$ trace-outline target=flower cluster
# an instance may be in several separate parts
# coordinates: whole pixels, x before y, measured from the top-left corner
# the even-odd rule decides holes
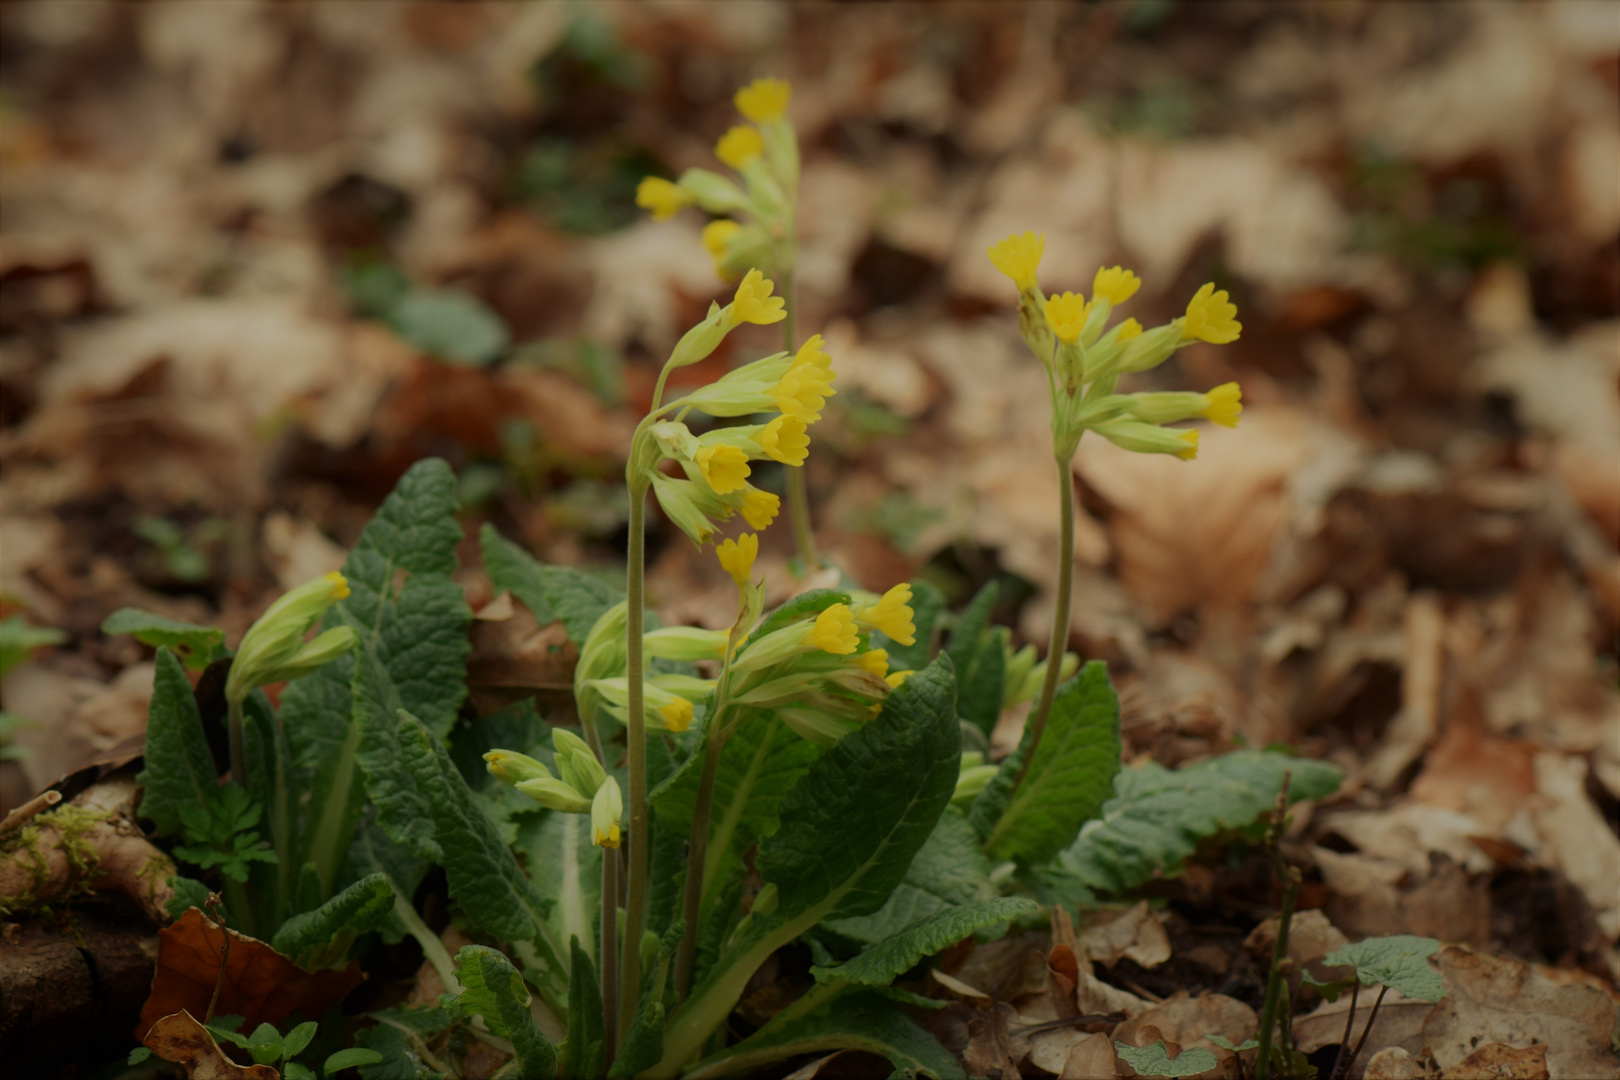
[[[616,848],[620,846],[623,800],[617,780],[607,775],[596,755],[580,737],[565,729],[555,728],[552,732],[555,764],[559,775],[555,775],[541,762],[525,754],[503,749],[492,750],[484,755],[489,773],[541,805],[565,813],[591,813],[594,843],[598,846]]]
[[[1190,300],[1182,317],[1148,331],[1133,317],[1108,326],[1114,309],[1131,299],[1142,283],[1132,271],[1117,266],[1096,271],[1090,297],[1070,292],[1045,296],[1037,283],[1045,239],[1031,231],[1006,237],[988,250],[992,265],[1011,279],[1019,292],[1020,330],[1027,345],[1048,370],[1052,385],[1054,450],[1067,461],[1085,430],[1094,430],[1122,448],[1136,452],[1172,454],[1188,460],[1197,456],[1199,431],[1167,426],[1197,417],[1235,428],[1242,409],[1239,384],[1226,383],[1206,393],[1179,392],[1119,394],[1114,391],[1120,376],[1157,367],[1177,349],[1195,341],[1224,345],[1238,339],[1241,327],[1227,292],[1205,283]]]
[[[762,78],[737,91],[733,101],[741,114],[752,123],[732,127],[716,142],[715,156],[743,179],[742,185],[714,171],[696,168],[688,169],[675,181],[649,176],[638,185],[636,201],[660,221],[693,204],[718,217],[703,228],[702,241],[723,281],[735,281],[749,268],[766,267],[779,276],[792,266],[795,204],[800,168],[797,136],[785,116],[792,88],[780,79]],[[739,215],[747,220],[740,221],[728,215]]]
[[[743,366],[667,404],[656,405],[637,432],[630,463],[631,486],[649,486],[670,519],[698,544],[710,542],[717,525],[739,512],[753,529],[765,529],[780,511],[780,497],[750,485],[751,461],[772,460],[794,468],[804,465],[809,449],[808,427],[820,418],[825,400],[834,393],[832,363],[818,334],[807,339],[795,354],[780,352]],[[756,269],[745,274],[730,305],[713,305],[707,318],[687,333],[676,346],[665,371],[699,361],[711,353],[730,330],[741,323],[770,324],[783,318],[781,298],[772,295],[775,286]],[[763,423],[718,428],[696,435],[682,419],[692,409],[721,419],[776,413]],[[685,478],[669,476],[658,465],[665,460],[674,462]]]
[[[227,678],[226,700],[241,704],[256,687],[297,678],[352,650],[358,639],[354,630],[347,626],[332,627],[306,642],[304,636],[320,622],[332,606],[350,595],[349,584],[341,573],[332,572],[287,592],[267,609],[242,638]]]

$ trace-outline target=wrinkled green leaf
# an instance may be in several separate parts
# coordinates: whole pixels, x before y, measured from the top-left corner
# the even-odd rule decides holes
[[[990,702],[988,691],[982,686],[975,686],[975,696],[969,699],[968,688],[981,664],[990,664],[987,639],[991,636],[989,618],[999,597],[999,585],[993,581],[985,584],[961,612],[943,650],[954,662],[958,683],[958,715],[972,723],[986,734],[993,728],[999,709],[1001,689],[999,679],[996,684],[994,702]],[[1004,665],[1003,649],[997,651],[1000,662]]]
[[[271,943],[273,948],[309,970],[339,965],[347,958],[349,949],[356,938],[379,927],[389,916],[395,901],[394,890],[385,873],[374,873],[350,885],[315,910],[290,917],[276,932]]]
[[[486,523],[481,529],[480,538],[486,570],[495,589],[509,591],[529,608],[540,625],[561,620],[570,639],[577,645],[582,645],[600,616],[624,597],[602,581],[574,569],[541,563],[520,546],[502,537],[494,527]]]
[[[874,945],[846,963],[830,968],[812,968],[818,978],[834,977],[862,985],[884,986],[914,966],[924,957],[940,951],[982,929],[1002,924],[1038,909],[1035,901],[1018,897],[1003,897],[947,909],[922,919],[893,936]]]
[[[157,651],[153,694],[149,706],[143,771],[135,778],[144,790],[139,813],[153,822],[158,835],[172,835],[182,831],[181,808],[209,804],[218,789],[218,779],[191,686],[177,657],[165,647]]]
[[[359,1075],[364,1080],[437,1080],[442,1074],[433,1071],[423,1062],[405,1031],[386,1023],[380,1023],[375,1027],[357,1032],[355,1036],[356,1048],[369,1050],[379,1055],[375,1063],[360,1065]]]
[[[1115,1049],[1120,1058],[1132,1066],[1139,1075],[1176,1078],[1196,1075],[1214,1068],[1218,1061],[1213,1053],[1203,1048],[1188,1048],[1183,1050],[1178,1057],[1171,1059],[1163,1039],[1145,1047],[1134,1048],[1122,1042],[1115,1041]]]
[[[827,921],[824,925],[840,934],[861,942],[876,943],[897,933],[921,919],[952,908],[994,898],[996,891],[989,879],[992,863],[979,847],[979,839],[961,812],[948,807],[900,882],[880,909],[869,915]]]
[[[480,300],[464,291],[449,289],[422,289],[409,292],[392,305],[388,313],[388,322],[400,336],[423,351],[458,365],[482,366],[497,358],[509,343],[510,335],[504,320]]]
[[[101,627],[102,632],[110,636],[130,634],[143,644],[155,647],[166,647],[176,652],[188,670],[200,671],[224,654],[224,633],[220,629],[181,622],[136,608],[126,607],[114,612],[105,619]]]
[[[561,944],[577,936],[589,956],[595,957],[600,900],[602,849],[592,842],[589,815],[545,811],[524,817],[518,822],[515,849],[530,869],[530,879],[543,904],[548,940]]]
[[[1114,778],[1114,796],[1102,808],[1101,816],[1083,826],[1078,838],[1047,869],[1047,881],[1065,902],[1092,902],[1096,893],[1123,893],[1159,876],[1175,876],[1203,839],[1223,831],[1245,828],[1272,809],[1285,772],[1291,772],[1290,801],[1324,798],[1337,789],[1343,772],[1328,763],[1257,751],[1239,751],[1173,772],[1151,762],[1119,771]]]
[[[958,704],[959,717],[977,727],[987,738],[999,719],[1005,684],[1006,647],[1010,632],[1004,627],[992,627],[981,635],[978,647],[972,652],[968,667],[960,681]]]
[[[1443,978],[1428,964],[1428,958],[1443,946],[1435,939],[1410,935],[1393,935],[1368,939],[1336,949],[1323,958],[1322,964],[1329,967],[1353,966],[1362,985],[1383,985],[1409,996],[1436,1003],[1444,994]]]
[[[1259,1047],[1258,1040],[1252,1037],[1239,1044],[1234,1044],[1224,1036],[1219,1034],[1204,1034],[1204,1038],[1215,1045],[1232,1052],[1242,1052]]]
[[[1057,689],[1044,732],[1022,783],[1008,796],[1028,749],[1029,731],[1019,751],[1007,759],[987,789],[975,800],[970,815],[976,825],[988,825],[985,849],[995,859],[1015,859],[1026,864],[1045,863],[1074,840],[1084,822],[1096,816],[1111,793],[1112,781],[1120,766],[1119,703],[1104,663],[1093,660],[1074,678]],[[992,823],[980,821],[1000,801],[1006,806]]]
[[[210,891],[203,882],[180,876],[170,876],[167,882],[173,894],[164,909],[171,919],[178,919],[191,907],[204,908]]]
[[[595,961],[584,951],[577,937],[570,940],[570,969],[568,1011],[568,1024],[561,1075],[566,1080],[591,1080],[601,1074],[605,1048],[603,1006]]]
[[[458,977],[465,988],[457,1002],[465,1013],[483,1016],[493,1033],[512,1042],[520,1068],[518,1075],[524,1080],[554,1080],[556,1073],[556,1050],[540,1031],[530,1011],[530,994],[518,972],[502,953],[484,946],[468,945],[458,952]]]

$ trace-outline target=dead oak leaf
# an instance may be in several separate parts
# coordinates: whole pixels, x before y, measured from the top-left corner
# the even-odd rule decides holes
[[[258,1064],[247,1066],[236,1064],[225,1055],[208,1029],[186,1010],[158,1018],[142,1041],[158,1058],[181,1065],[188,1080],[278,1080],[279,1073],[271,1066]]]
[[[1455,1065],[1442,1071],[1440,1080],[1551,1080],[1546,1060],[1548,1047],[1540,1045],[1516,1049],[1499,1043],[1489,1043],[1480,1047]]]

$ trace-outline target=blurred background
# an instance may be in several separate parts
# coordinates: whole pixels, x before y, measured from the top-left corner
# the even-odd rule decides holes
[[[0,8],[0,567],[7,636],[5,803],[142,731],[151,653],[98,627],[125,604],[240,632],[277,592],[337,566],[379,500],[411,461],[440,454],[458,471],[469,536],[486,519],[545,559],[623,574],[623,452],[669,346],[724,290],[699,242],[698,212],[654,224],[632,204],[639,178],[710,165],[737,87],[762,74],[789,78],[804,155],[799,327],[826,336],[839,381],[807,465],[819,538],[834,563],[870,589],[925,576],[957,603],[993,580],[1016,638],[1044,643],[1057,528],[1043,377],[1018,340],[1013,294],[984,251],[1009,231],[1045,232],[1044,287],[1087,289],[1096,266],[1123,262],[1146,280],[1131,310],[1146,324],[1172,317],[1204,280],[1231,291],[1245,328],[1237,345],[1189,347],[1134,388],[1203,389],[1237,378],[1248,406],[1238,430],[1213,429],[1194,464],[1082,443],[1073,648],[1109,661],[1123,691],[1128,752],[1175,764],[1233,744],[1287,742],[1348,766],[1352,804],[1427,840],[1380,848],[1375,828],[1339,845],[1344,892],[1378,860],[1405,868],[1335,919],[1420,932],[1445,913],[1448,939],[1490,936],[1497,911],[1580,912],[1588,929],[1516,921],[1579,952],[1620,935],[1620,842],[1606,826],[1620,794],[1620,718],[1615,641],[1620,595],[1620,5],[1574,0],[1530,4],[1246,3],[228,3],[12,3]],[[654,519],[648,588],[667,621],[728,624],[733,588],[709,555]],[[504,608],[479,620],[474,678],[556,684],[555,642]],[[688,376],[700,382],[774,347],[773,331],[750,328]],[[1560,870],[1511,896],[1471,836],[1494,839],[1497,856]],[[794,589],[785,521],[766,534],[764,565],[778,597]],[[475,610],[493,599],[469,542],[462,575]]]

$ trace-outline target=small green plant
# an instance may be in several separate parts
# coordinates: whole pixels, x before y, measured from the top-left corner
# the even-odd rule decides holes
[[[207,551],[229,533],[229,524],[218,518],[208,518],[187,531],[167,518],[144,515],[135,519],[131,530],[154,548],[166,572],[176,580],[189,583],[204,581],[211,575],[213,567]]]
[[[399,268],[384,262],[360,261],[346,268],[343,279],[352,305],[358,313],[379,320],[416,348],[447,363],[465,366],[485,366],[505,352],[511,338],[505,321],[478,298],[460,289],[415,287]]]
[[[14,668],[27,660],[39,649],[63,643],[68,635],[57,629],[31,626],[21,615],[11,615],[0,621],[0,681]],[[0,711],[0,761],[16,760],[27,755],[27,749],[12,742],[13,733],[23,728],[32,726],[26,718]]]
[[[273,1024],[261,1023],[247,1036],[237,1032],[245,1019],[240,1016],[217,1016],[205,1025],[208,1033],[218,1042],[228,1043],[245,1050],[256,1064],[275,1067],[285,1080],[325,1080],[346,1069],[378,1064],[384,1061],[384,1055],[372,1049],[356,1047],[342,1049],[328,1055],[319,1068],[294,1060],[308,1048],[318,1033],[318,1022],[308,1020],[293,1027],[284,1036]],[[129,1054],[128,1065],[137,1065],[152,1056],[151,1049],[140,1047]]]

